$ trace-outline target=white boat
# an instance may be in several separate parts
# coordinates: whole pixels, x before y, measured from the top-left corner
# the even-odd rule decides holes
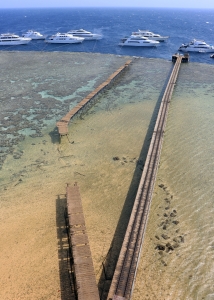
[[[31,40],[31,38],[27,38],[21,37],[18,35],[7,33],[5,34],[0,34],[0,45],[4,46],[7,45],[15,45],[28,44]]]
[[[198,52],[203,53],[210,52],[214,52],[214,46],[208,44],[202,40],[199,40],[193,39],[190,43],[186,44],[182,44],[179,48],[178,50],[185,52]]]
[[[76,37],[71,34],[65,33],[58,33],[54,35],[53,35],[45,40],[48,43],[66,43],[68,44],[73,43],[82,43],[84,39],[85,38],[80,37]]]
[[[169,37],[170,36],[162,36],[160,35],[147,30],[139,30],[136,32],[132,32],[132,35],[140,35],[148,38],[148,39],[157,41],[162,42],[166,41]]]
[[[22,37],[30,38],[34,40],[43,39],[45,39],[45,36],[38,32],[32,30],[28,30],[26,33],[22,34]]]
[[[137,46],[144,47],[154,47],[159,46],[160,43],[158,41],[150,40],[148,38],[138,35],[131,35],[130,37],[124,38],[120,40],[119,46],[132,46],[139,47]]]
[[[67,33],[70,34],[72,34],[74,36],[82,37],[86,40],[97,40],[102,39],[102,35],[98,34],[92,33],[83,29],[80,29],[76,30],[71,30]]]

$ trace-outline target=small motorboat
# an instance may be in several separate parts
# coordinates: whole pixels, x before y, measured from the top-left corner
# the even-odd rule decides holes
[[[213,54],[209,56],[211,57],[209,58],[214,58],[214,54]]]

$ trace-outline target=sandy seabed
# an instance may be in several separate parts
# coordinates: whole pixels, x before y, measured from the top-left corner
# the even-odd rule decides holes
[[[107,121],[103,122],[102,114],[88,116],[85,120],[78,120],[71,127],[68,139],[64,136],[60,144],[51,142],[48,133],[41,138],[27,139],[17,146],[24,152],[20,159],[14,160],[12,156],[8,156],[3,168],[7,173],[11,173],[11,182],[4,185],[1,195],[1,254],[0,258],[1,264],[1,280],[0,299],[60,299],[66,292],[66,282],[60,282],[67,267],[63,271],[62,260],[66,257],[65,252],[67,247],[64,223],[65,193],[66,183],[78,182],[80,189],[83,204],[97,280],[101,274],[101,265],[109,250],[123,205],[124,199],[126,199],[130,184],[129,180],[135,169],[142,141],[137,144],[137,139],[130,143],[129,124],[125,129],[123,124],[124,118],[131,114],[128,106],[121,111],[110,112]],[[115,122],[120,123],[119,129],[110,124]],[[139,104],[131,112],[136,115]],[[118,156],[120,161],[114,161],[113,156]]]
[[[55,53],[25,54],[29,63],[25,66],[24,77],[20,77],[20,67],[24,68],[22,61],[23,53],[12,53],[2,53],[2,64],[7,58],[13,73],[1,74],[4,91],[1,101],[1,133],[7,146],[0,144],[1,154],[7,151],[2,165],[0,183],[1,194],[0,207],[0,266],[0,299],[6,300],[33,299],[69,299],[70,290],[68,277],[67,252],[68,248],[64,217],[66,184],[77,182],[80,189],[96,277],[102,300],[106,299],[108,283],[103,280],[103,263],[109,278],[112,276],[130,213],[145,159],[157,110],[157,104],[171,69],[171,62],[159,60],[143,59],[136,60],[114,85],[99,98],[97,103],[84,115],[70,123],[68,137],[63,137],[60,144],[55,124],[63,115],[125,62],[127,58],[108,55],[83,54]],[[208,262],[204,266],[200,259],[212,254],[211,231],[208,236],[199,232],[202,225],[207,228],[199,214],[198,193],[197,186],[204,190],[199,178],[194,192],[187,190],[193,181],[191,171],[192,161],[184,159],[187,153],[194,153],[196,157],[203,150],[192,142],[189,149],[184,142],[197,131],[197,122],[201,118],[201,136],[205,136],[211,143],[212,139],[203,125],[205,118],[210,125],[213,102],[208,94],[213,90],[210,82],[205,86],[198,82],[192,88],[192,93],[188,100],[188,105],[182,104],[181,89],[175,90],[175,101],[171,104],[169,122],[166,133],[166,141],[154,191],[154,195],[133,295],[133,300],[160,299],[196,299],[199,290],[202,299],[210,299],[212,289],[211,282],[203,274],[211,274],[212,265]],[[182,66],[181,80],[182,93],[188,93],[186,74],[193,75],[198,80],[200,67]],[[194,105],[194,113],[188,131],[183,130]],[[210,163],[204,158],[203,164],[205,170],[209,169],[208,180],[211,172]],[[200,105],[202,96],[207,106],[206,111]],[[25,133],[26,137],[17,142],[17,137]],[[200,250],[208,240],[202,257]],[[210,65],[205,71],[212,74],[213,70]],[[183,132],[190,134],[179,140]],[[207,201],[211,211],[213,203]],[[188,221],[188,214],[192,215],[191,222]],[[91,62],[95,68],[90,72]],[[212,162],[212,152],[208,156]],[[192,197],[196,206],[194,211]],[[194,260],[190,259],[194,252]],[[197,251],[199,243],[201,248]],[[202,285],[201,278],[205,281]],[[16,68],[12,68],[16,62]]]
[[[144,60],[138,62],[145,65],[143,73],[138,64],[131,66],[126,76],[122,75],[120,79],[110,90],[105,92],[87,114],[71,122],[68,137],[63,137],[60,144],[54,121],[59,119],[63,112],[67,111],[97,86],[126,61],[127,57],[117,57],[110,55],[78,54],[60,53],[60,57],[55,53],[3,53],[2,59],[3,64],[7,61],[13,71],[2,77],[3,94],[1,104],[1,130],[2,137],[1,150],[3,163],[1,173],[0,229],[2,233],[0,237],[1,252],[0,259],[1,270],[0,291],[0,299],[68,299],[70,290],[68,277],[67,254],[68,249],[64,218],[64,210],[66,206],[65,191],[67,183],[77,182],[79,186],[83,205],[97,281],[104,299],[107,287],[102,280],[102,263],[106,264],[108,274],[111,278],[136,191],[149,141],[146,137],[156,103],[159,96],[159,88],[151,95],[154,60]],[[161,87],[165,82],[163,72],[168,75],[170,65],[160,61],[162,66],[157,83]],[[147,91],[142,93],[142,81],[138,74],[146,78],[143,84]],[[21,63],[24,56],[27,64],[22,67],[22,76],[20,72]],[[90,63],[96,68],[90,71]],[[112,158],[119,157],[118,161]],[[24,134],[28,135],[23,139]]]

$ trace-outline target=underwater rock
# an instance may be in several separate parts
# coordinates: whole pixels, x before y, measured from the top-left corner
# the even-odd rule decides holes
[[[116,156],[114,157],[113,158],[114,161],[120,160],[121,159],[117,156]]]
[[[180,240],[180,242],[184,243],[184,236],[179,236]]]
[[[158,185],[160,188],[164,188],[164,184],[160,184]]]
[[[167,266],[167,263],[163,260],[161,260],[161,263],[165,266]]]
[[[164,251],[166,247],[164,246],[166,245],[161,244],[157,244],[157,247],[156,245],[155,249]]]
[[[167,252],[175,250],[174,249],[174,247],[170,244],[172,243],[167,243],[166,246],[166,250]]]
[[[160,235],[166,240],[170,238],[168,235],[164,234]]]
[[[176,220],[171,222],[175,224],[175,225],[179,224],[179,221]]]
[[[164,225],[165,223],[165,221],[162,221],[158,226],[160,227]]]

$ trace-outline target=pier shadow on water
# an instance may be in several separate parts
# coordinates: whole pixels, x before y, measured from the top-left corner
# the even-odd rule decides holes
[[[60,137],[58,132],[58,128],[56,126],[50,133],[49,131],[49,135],[51,139],[51,142],[54,144],[59,144],[60,142]]]
[[[98,283],[98,287],[100,295],[100,300],[107,300],[109,290],[114,273],[126,231],[133,206],[134,202],[137,192],[143,169],[149,147],[158,113],[161,101],[172,70],[174,66],[173,65],[166,80],[162,90],[161,91],[153,112],[149,125],[138,160],[136,166],[129,188],[118,222],[112,241],[111,245],[107,254],[102,263],[102,272]]]
[[[59,273],[60,283],[61,300],[76,300],[74,289],[74,283],[71,274],[71,256],[69,248],[68,237],[67,227],[66,222],[66,210],[67,204],[65,195],[58,195],[57,199],[56,200],[56,226],[57,230],[58,248]]]

